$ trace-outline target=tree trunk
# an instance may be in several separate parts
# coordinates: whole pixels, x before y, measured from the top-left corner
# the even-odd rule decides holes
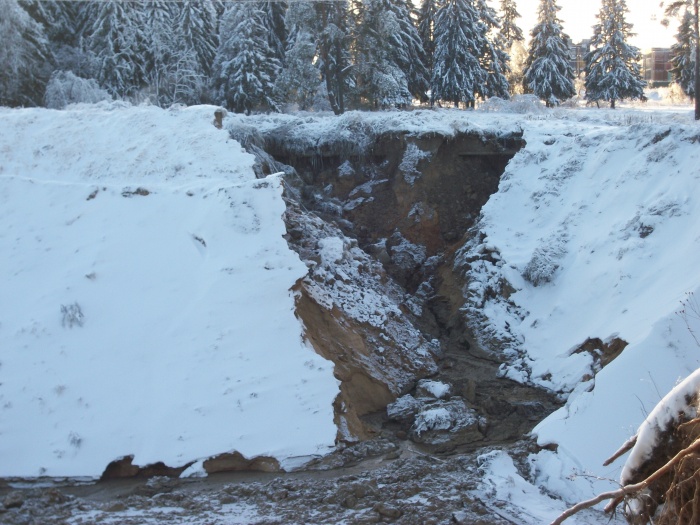
[[[611,103],[610,107],[611,109],[615,109],[616,105],[615,107],[616,99],[614,98],[611,99]]]

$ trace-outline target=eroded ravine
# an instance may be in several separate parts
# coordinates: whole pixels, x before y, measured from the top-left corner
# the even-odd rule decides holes
[[[507,162],[525,144],[519,134],[499,136],[469,132],[446,136],[433,133],[423,137],[397,132],[371,137],[373,146],[361,152],[346,148],[302,151],[286,147],[282,140],[265,140],[269,165],[284,166],[290,203],[287,218],[290,244],[310,266],[310,277],[300,283],[297,312],[305,326],[307,337],[317,351],[335,362],[342,393],[336,406],[341,440],[367,439],[387,430],[402,439],[412,439],[429,452],[443,453],[517,441],[560,405],[556,397],[545,391],[498,377],[502,359],[497,348],[481,348],[462,311],[466,281],[454,268],[454,253],[466,243],[483,206],[496,190]],[[401,355],[402,341],[379,329],[345,314],[342,306],[329,308],[317,302],[308,289],[321,259],[319,241],[326,236],[344,239],[345,243],[361,249],[373,263],[359,262],[368,274],[374,274],[396,298],[402,322],[416,328],[432,354],[417,365]],[[461,431],[416,433],[416,423],[421,411],[428,411],[449,410],[452,427],[460,427],[460,418],[475,420]],[[392,419],[387,417],[386,405],[406,394],[426,405]],[[425,399],[425,388],[416,394],[416,384],[423,378],[449,385],[449,393],[442,399]],[[346,270],[319,285],[334,288],[337,279],[349,287],[356,278]],[[312,215],[327,226],[312,231],[299,225]],[[372,364],[373,345],[382,344],[382,359]],[[387,368],[406,373],[399,381],[385,375]]]

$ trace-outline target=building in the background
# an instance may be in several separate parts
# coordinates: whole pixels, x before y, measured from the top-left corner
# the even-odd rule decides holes
[[[585,56],[590,50],[590,39],[583,39],[579,43],[571,45],[571,56],[570,61],[576,77],[580,77],[585,70]]]
[[[643,52],[642,57],[642,72],[643,78],[647,83],[648,87],[652,88],[657,87],[666,87],[670,85],[672,81],[672,75],[670,71],[672,67],[671,60],[672,57],[670,48],[652,48]]]

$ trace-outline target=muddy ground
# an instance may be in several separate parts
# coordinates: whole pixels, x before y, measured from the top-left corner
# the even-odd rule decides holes
[[[152,478],[83,483],[73,480],[14,481],[0,488],[4,508],[0,509],[0,522],[8,525],[51,524],[162,524],[276,524],[397,523],[423,525],[456,523],[483,524],[510,524],[530,521],[524,516],[513,515],[513,510],[499,508],[484,497],[489,488],[479,485],[479,455],[487,451],[444,456],[426,455],[409,442],[379,439],[334,453],[302,472],[278,474],[248,472],[219,474],[197,479]],[[526,450],[521,446],[512,449],[522,455]]]

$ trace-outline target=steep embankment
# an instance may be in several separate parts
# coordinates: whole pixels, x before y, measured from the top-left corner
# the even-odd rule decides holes
[[[294,300],[289,290],[307,271],[285,242],[280,178],[256,179],[252,171],[253,158],[212,123],[214,107],[167,110],[110,105],[57,111],[0,109],[0,335],[0,476],[100,476],[108,463],[126,455],[139,467],[162,461],[174,471],[156,467],[150,473],[176,473],[195,461],[235,450],[246,457],[271,456],[264,469],[297,457],[324,453],[334,445],[333,402],[339,390],[330,364],[302,342],[302,327],[294,315]],[[203,465],[208,471],[249,463],[236,455]],[[128,460],[120,466],[122,475],[136,473]]]

